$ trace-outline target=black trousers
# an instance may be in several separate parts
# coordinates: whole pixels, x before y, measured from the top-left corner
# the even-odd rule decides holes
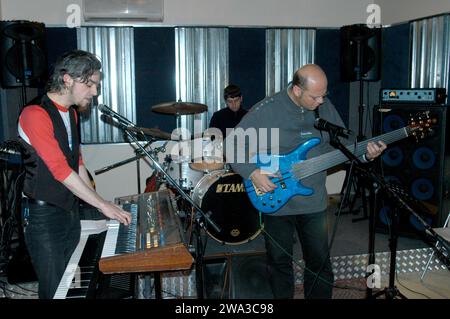
[[[40,299],[52,299],[58,287],[60,281],[72,254],[80,240],[81,228],[78,207],[71,212],[62,209],[55,206],[30,203],[26,198],[22,200],[22,211],[24,219],[24,230],[25,240],[39,283],[39,289],[38,294]]]
[[[268,269],[271,287],[275,298],[280,299],[292,299],[294,296],[295,282],[292,257],[293,253],[294,233],[296,230],[301,244],[305,264],[304,277],[304,287],[305,297],[311,299],[330,299],[332,296],[332,290],[334,277],[328,252],[328,242],[327,213],[325,212],[300,215],[284,216],[278,216],[264,215],[264,219],[265,237],[265,243],[268,260]],[[320,274],[316,280],[316,273]]]

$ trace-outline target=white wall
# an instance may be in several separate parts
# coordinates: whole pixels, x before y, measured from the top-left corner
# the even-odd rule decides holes
[[[160,23],[148,23],[148,25],[208,25],[245,26],[300,26],[323,27],[337,27],[357,23],[365,23],[368,16],[366,9],[369,4],[375,3],[381,6],[381,22],[385,25],[402,22],[437,14],[450,12],[450,0],[302,0],[282,0],[278,1],[266,0],[164,0],[164,21]],[[0,0],[0,19],[5,20],[17,20],[21,19],[42,22],[48,25],[65,25],[68,16],[67,7],[72,4],[82,5],[82,0]]]
[[[367,17],[366,8],[374,0],[283,0],[277,1],[267,0],[164,0],[164,23],[148,23],[152,25],[215,25],[238,26],[301,26],[324,27],[338,27],[349,24],[358,23],[365,23]],[[43,22],[48,25],[65,25],[69,13],[65,12],[69,4],[82,4],[82,0],[1,0],[2,10],[1,20],[15,20],[22,19]]]
[[[86,167],[93,177],[96,185],[97,192],[104,198],[111,201],[118,197],[138,194],[138,176],[140,180],[140,194],[145,190],[146,179],[151,176],[153,170],[150,164],[151,160],[144,156],[139,162],[139,170],[140,174],[138,175],[137,164],[137,160],[121,165],[123,161],[134,158],[136,155],[135,151],[136,145],[127,143],[115,143],[113,144],[90,144],[82,145],[83,160]],[[180,164],[175,159],[174,154],[179,154],[179,143],[172,141],[157,141],[151,144],[153,149],[165,145],[165,151],[158,152],[157,157],[159,165],[163,166],[164,160],[167,155],[171,154],[174,161],[166,170],[170,177],[178,181],[180,177],[187,179],[187,183],[182,185],[193,189],[199,180],[204,176],[203,172],[195,171],[189,168],[188,162],[184,162]],[[107,168],[110,169],[96,175],[96,172]]]
[[[135,156],[134,150],[130,144],[122,143],[118,144],[98,144],[82,145],[82,153],[85,166],[93,177],[95,182],[97,191],[104,199],[112,201],[117,197],[136,194],[138,193],[138,183],[137,166],[136,161],[111,169],[99,175],[95,175],[96,171],[115,164]],[[141,193],[145,188],[145,179],[150,176],[152,171],[149,164],[143,160],[140,160],[140,181]]]
[[[380,5],[381,9],[381,20],[383,25],[387,25],[425,17],[438,14],[450,12],[450,0],[429,0],[425,1],[421,0],[375,0],[374,2]]]

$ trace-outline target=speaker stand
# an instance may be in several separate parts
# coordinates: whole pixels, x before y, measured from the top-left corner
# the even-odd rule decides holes
[[[345,193],[341,200],[343,203],[342,207],[348,207],[348,211],[340,213],[344,215],[349,214],[357,215],[362,209],[363,213],[363,216],[359,218],[354,218],[351,222],[357,222],[369,219],[367,203],[367,196],[366,192],[367,190],[364,178],[360,176],[360,174],[354,172],[353,166],[351,166],[346,168],[347,174],[341,193],[341,197]],[[363,95],[364,93],[364,81],[360,73],[361,69],[358,69],[359,87],[358,125],[357,143],[366,139],[363,133],[364,101]],[[362,204],[357,209],[353,209],[356,203],[357,197],[361,197]],[[361,56],[360,41],[357,41],[358,45],[358,56]],[[354,190],[353,198],[350,201],[350,191],[353,186]]]

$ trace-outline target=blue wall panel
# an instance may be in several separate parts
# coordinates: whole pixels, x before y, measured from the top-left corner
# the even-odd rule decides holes
[[[46,34],[47,56],[48,60],[47,61],[50,73],[52,66],[58,57],[64,53],[71,50],[77,49],[77,38],[76,29],[74,28],[56,27],[58,28],[46,28]]]
[[[261,28],[229,28],[229,76],[230,82],[240,86],[244,98],[243,103],[244,108],[248,109],[259,101],[265,97],[265,29]]]
[[[410,87],[409,80],[409,74],[410,58],[409,49],[410,45],[409,32],[409,23],[402,24],[383,29],[382,46],[382,88],[405,88]]]
[[[328,78],[328,85],[329,97],[340,114],[345,124],[348,126],[349,122],[349,82],[341,82],[340,77],[340,29],[320,29],[316,31],[316,42],[315,63],[322,67]]]
[[[175,66],[175,35],[174,28],[160,27],[150,28],[134,28],[135,55],[135,75],[137,119],[137,125],[143,127],[157,127],[169,133],[176,127],[176,120],[174,116],[170,115],[164,115],[152,112],[151,107],[157,104],[166,102],[175,101],[176,97]]]

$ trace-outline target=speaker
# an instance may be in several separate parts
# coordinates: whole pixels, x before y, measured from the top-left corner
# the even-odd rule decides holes
[[[204,265],[205,297],[208,299],[219,299],[223,298],[232,299],[273,299],[273,297],[266,268],[267,262],[265,253],[261,252],[251,254],[229,255],[205,260]]]
[[[340,32],[340,68],[342,81],[357,81],[361,80],[368,81],[376,81],[380,80],[381,68],[381,28],[370,28],[362,24],[358,24],[341,27]]]
[[[41,23],[20,20],[18,21],[0,21],[0,46],[1,74],[1,84],[3,88],[9,88],[25,86],[26,87],[43,87],[47,79],[47,56],[45,42],[45,25]]]
[[[446,134],[449,118],[448,106],[435,106],[411,104],[397,104],[395,105],[383,105],[374,107],[374,136],[384,134],[409,125],[411,117],[416,118],[426,114],[436,122],[423,138],[417,140],[412,136],[390,144],[381,157],[377,169],[385,181],[405,191],[401,196],[417,214],[432,227],[442,227],[448,212],[450,165],[449,159],[450,141]],[[382,196],[378,196],[376,206],[376,229],[381,232],[387,232],[392,224],[392,214],[398,206],[395,202],[387,200]],[[422,222],[413,214],[404,209],[396,209],[399,234],[414,236],[425,228]]]
[[[236,257],[233,263],[233,268],[231,280],[233,289],[233,299],[274,299],[270,285],[267,269],[267,257],[264,253],[259,255],[249,255]]]

